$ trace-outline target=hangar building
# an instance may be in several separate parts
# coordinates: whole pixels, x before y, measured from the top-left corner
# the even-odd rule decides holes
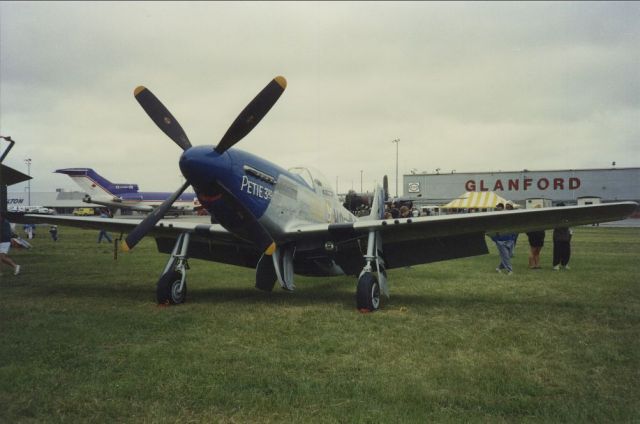
[[[499,195],[524,207],[529,199],[550,199],[553,205],[562,202],[569,204],[581,203],[581,199],[590,198],[596,202],[629,201],[640,201],[640,168],[629,168],[549,170],[535,171],[526,170],[507,172],[473,172],[438,174],[403,174],[403,197],[413,200],[416,206],[443,205],[468,191],[494,191]]]
[[[16,208],[20,209],[29,206],[41,206],[54,209],[59,213],[71,213],[74,208],[87,207],[103,207],[99,205],[89,204],[82,201],[86,194],[82,192],[74,191],[66,191],[59,189],[55,192],[33,192],[27,193],[26,191],[14,192],[9,192],[7,198],[7,205],[9,210]]]

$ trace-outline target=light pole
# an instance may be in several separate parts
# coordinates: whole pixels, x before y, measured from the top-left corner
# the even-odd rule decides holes
[[[396,198],[398,198],[398,148],[400,140],[399,138],[392,140],[391,142],[396,144]]]
[[[363,193],[363,170],[360,170],[360,175],[361,179],[360,177],[361,186],[360,193]]]
[[[24,160],[27,165],[28,170],[28,175],[30,178],[30,167],[32,160],[31,158],[28,158]],[[28,206],[32,206],[30,204],[30,181],[31,179],[29,178],[27,187],[28,193]]]

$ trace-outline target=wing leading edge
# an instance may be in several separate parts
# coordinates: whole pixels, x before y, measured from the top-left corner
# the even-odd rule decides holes
[[[40,223],[62,225],[88,229],[104,230],[127,233],[131,231],[140,223],[141,219],[120,219],[116,218],[110,219],[94,217],[81,217],[26,214],[9,214],[8,218],[11,222],[22,223]],[[155,237],[175,237],[184,232],[189,232],[201,238],[214,241],[219,244],[237,245],[251,247],[250,243],[237,237],[218,224],[207,224],[191,222],[184,220],[161,220],[150,230],[149,235]]]

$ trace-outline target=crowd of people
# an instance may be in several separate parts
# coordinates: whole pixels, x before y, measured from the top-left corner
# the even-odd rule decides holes
[[[568,265],[571,253],[571,244],[572,230],[567,227],[558,227],[553,230],[553,253],[552,270],[557,271],[563,268],[567,270],[571,268]],[[500,233],[490,236],[496,246],[500,258],[500,262],[496,268],[497,273],[505,271],[509,275],[513,273],[513,268],[511,260],[514,255],[515,246],[518,235],[517,233]],[[526,232],[530,249],[529,251],[528,264],[529,269],[536,270],[541,269],[540,258],[541,251],[544,245],[546,233],[544,230]],[[512,205],[508,204],[497,203],[495,210],[498,211],[509,210],[513,209]],[[565,206],[562,202],[558,206]]]
[[[386,219],[409,218],[421,216],[421,211],[414,207],[411,201],[402,201],[400,202],[392,202],[385,204],[385,208],[384,217]]]

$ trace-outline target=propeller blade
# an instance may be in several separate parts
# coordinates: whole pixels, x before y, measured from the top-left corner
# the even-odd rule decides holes
[[[136,99],[145,111],[158,127],[180,147],[185,151],[192,146],[186,134],[178,122],[168,110],[152,92],[145,87],[139,86],[134,91],[134,95]]]
[[[162,203],[159,207],[155,209],[130,232],[122,244],[122,249],[125,251],[132,249],[167,212],[175,201],[186,189],[190,184],[189,182],[185,182],[180,188]]]
[[[235,209],[242,224],[243,230],[243,236],[256,244],[260,251],[269,256],[273,254],[276,248],[275,242],[267,231],[248,208],[228,189],[223,185],[218,182],[218,187],[221,192],[223,200]]]
[[[276,102],[284,91],[287,85],[285,77],[279,76],[271,81],[245,108],[238,116],[229,128],[216,147],[215,151],[221,154],[234,145],[249,133],[260,121],[268,112]]]

